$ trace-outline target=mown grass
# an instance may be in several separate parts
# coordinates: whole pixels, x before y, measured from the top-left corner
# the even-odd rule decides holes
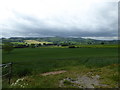
[[[72,75],[68,72],[68,73],[64,75],[59,77],[59,75],[58,74],[57,79],[54,76],[50,78],[41,77],[39,78],[36,76],[33,78],[37,81],[34,81],[33,79],[34,83],[30,83],[33,85],[30,87],[58,87],[58,85],[54,84],[53,83],[56,83],[60,78],[60,77],[73,76],[77,75],[77,73],[83,73],[88,72],[92,69],[101,68],[111,65],[116,64],[118,64],[118,49],[116,48],[24,48],[20,49],[16,49],[9,54],[3,52],[2,58],[3,63],[13,62],[13,77],[19,78],[25,76],[38,75],[45,72],[61,70],[66,70],[72,72]],[[116,76],[113,75],[109,78],[116,80]],[[37,84],[35,82],[37,82],[40,84],[35,85]],[[106,76],[106,74],[102,76],[108,77]],[[51,81],[49,80],[53,80],[52,84]],[[54,78],[57,80],[54,80],[52,79]],[[73,75],[73,72],[74,73],[76,74]],[[38,79],[39,81],[41,82],[38,82]],[[35,77],[37,78],[36,80]],[[49,75],[48,77],[50,77]],[[45,83],[46,82],[48,83]]]

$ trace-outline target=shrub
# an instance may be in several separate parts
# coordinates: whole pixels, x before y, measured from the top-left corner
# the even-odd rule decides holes
[[[74,46],[69,46],[69,48],[77,48]]]

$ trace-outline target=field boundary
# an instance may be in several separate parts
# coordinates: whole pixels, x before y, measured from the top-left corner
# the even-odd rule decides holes
[[[8,76],[8,81],[9,85],[12,77],[12,67],[13,63],[9,63],[5,64],[0,64],[0,69],[1,67],[3,72],[3,69],[8,68],[8,72],[4,74],[3,73],[0,77],[2,77],[2,78],[6,76]]]

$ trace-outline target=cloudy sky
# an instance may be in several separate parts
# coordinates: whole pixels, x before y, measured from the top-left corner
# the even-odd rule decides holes
[[[102,39],[106,40],[111,39],[117,39],[118,31],[118,0],[0,0],[0,31],[1,35],[0,37],[22,37],[20,36],[27,37],[50,37],[54,36],[73,37],[80,37],[98,39]]]

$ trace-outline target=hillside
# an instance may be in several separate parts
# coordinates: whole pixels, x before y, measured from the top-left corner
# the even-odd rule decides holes
[[[10,41],[11,42],[24,42],[26,40],[36,40],[40,42],[53,42],[55,44],[65,43],[72,44],[102,44],[100,43],[107,44],[116,44],[119,42],[116,40],[110,40],[112,41],[108,40],[110,41],[105,40],[101,40],[89,39],[79,38],[65,37],[13,37],[6,39],[7,38],[2,38],[2,42]]]

